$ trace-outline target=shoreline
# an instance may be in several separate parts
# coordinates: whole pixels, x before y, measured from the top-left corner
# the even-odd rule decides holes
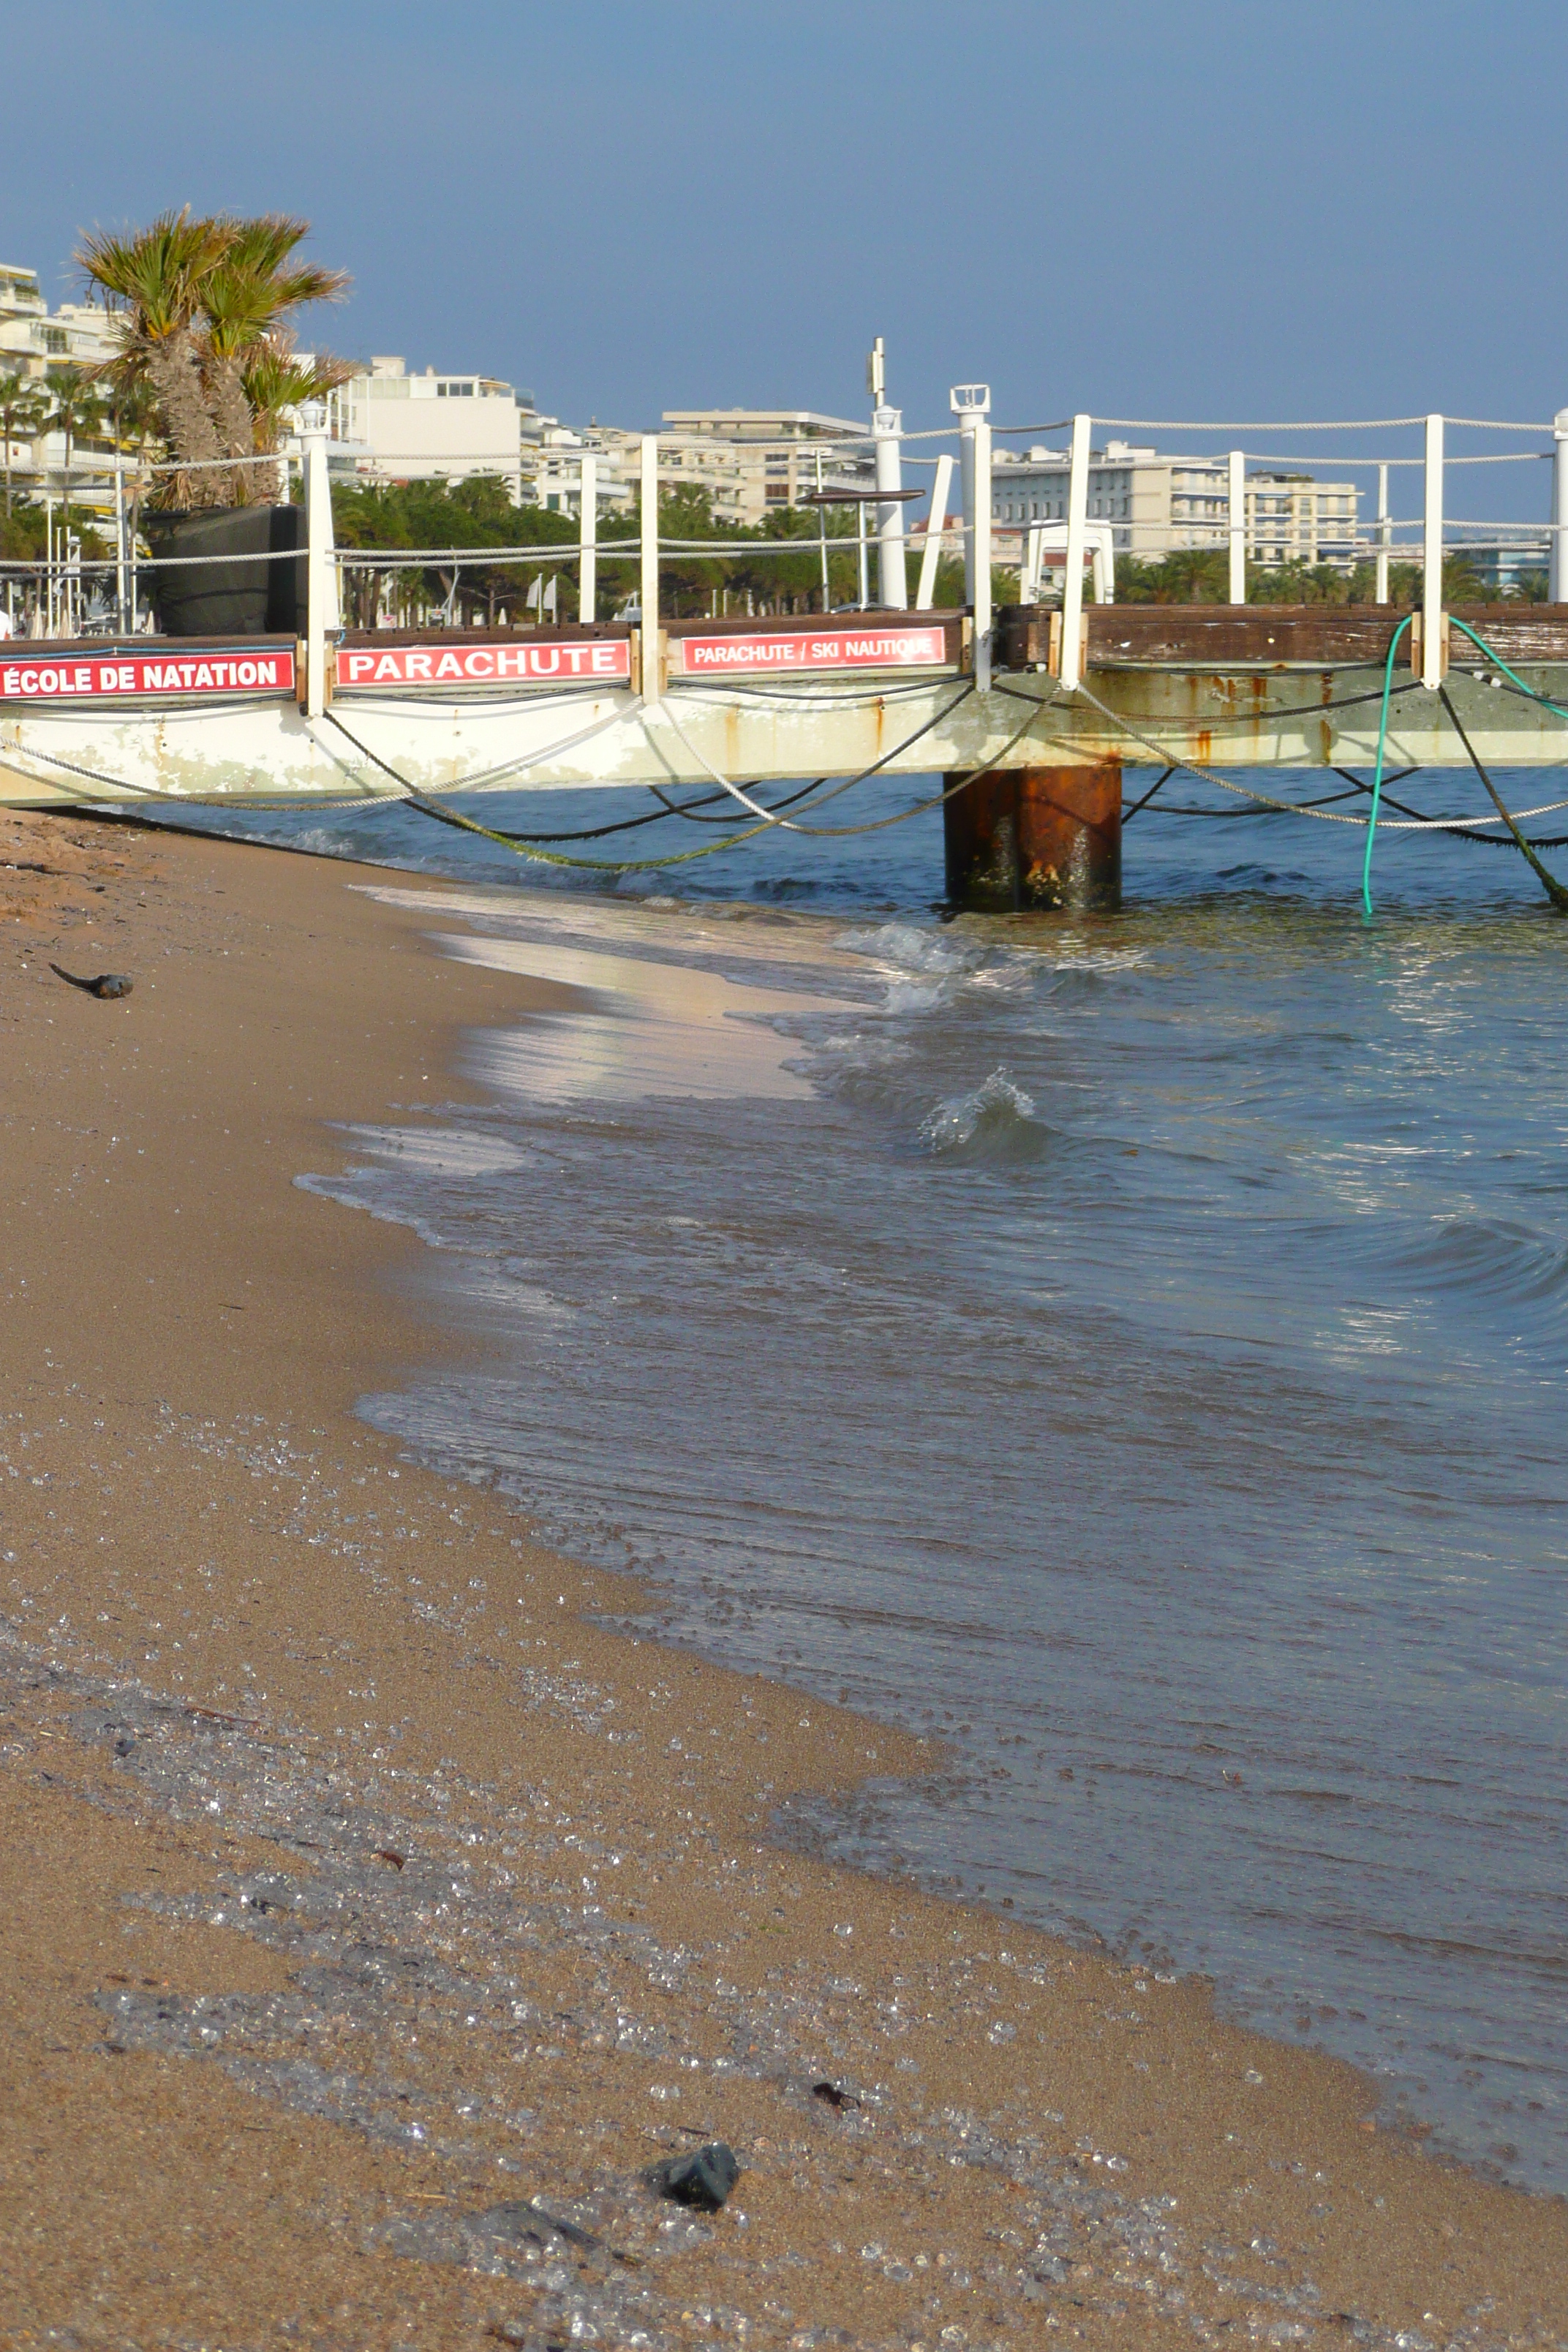
[[[1373,2092],[1348,2068],[1217,2020],[1201,1984],[1168,1984],[987,1911],[812,1861],[770,1842],[779,1802],[941,1763],[924,1741],[592,1620],[650,1611],[648,1589],[549,1554],[500,1496],[421,1473],[353,1412],[357,1395],[471,1344],[416,1311],[416,1237],[302,1190],[298,1174],[346,1160],[335,1127],[483,1096],[454,1076],[461,1034],[559,1000],[546,986],[434,951],[416,906],[393,908],[351,887],[380,870],[53,816],[0,820],[0,1020],[8,1041],[4,1580],[7,2041],[26,2113],[5,2167],[5,2270],[26,2286],[0,2341],[160,2342],[178,2328],[258,2343],[289,2320],[315,2343],[545,2341],[576,2312],[617,2341],[772,2342],[1193,2344],[1288,2327],[1326,2343],[1553,2344],[1568,2297],[1568,2204],[1496,2186],[1367,2121]],[[748,2167],[730,2208],[689,2241],[637,2184],[640,2168],[711,2129]],[[132,974],[131,999],[103,1004],[56,981],[47,962]],[[613,2249],[577,2247],[515,2210],[532,2196]]]

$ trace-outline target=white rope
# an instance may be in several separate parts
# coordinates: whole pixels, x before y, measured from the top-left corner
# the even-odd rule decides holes
[[[1394,429],[1425,425],[1426,416],[1388,417],[1373,419],[1286,423],[1275,422],[1257,423],[1197,422],[1176,420],[1134,420],[1096,415],[1091,422],[1128,430],[1220,433],[1288,433],[1315,431]],[[1520,426],[1498,429],[1550,430],[1542,427]],[[1456,424],[1470,420],[1448,419]]]
[[[1194,774],[1219,790],[1287,814],[1366,828],[1367,817],[1304,806],[1228,782],[1206,768],[1159,744],[1103,703],[1081,682],[1076,690],[1118,729],[1149,750],[1163,763]],[[1497,825],[1507,821],[1495,815],[1481,817],[1436,818],[1394,822],[1379,818],[1378,832],[1425,832],[1443,830],[1474,830],[1484,824]],[[1515,824],[1568,807],[1568,798],[1514,814]],[[1072,740],[1058,736],[1047,739],[1066,747]]]
[[[807,836],[839,837],[878,830],[915,813],[912,809],[897,816],[858,826],[823,827],[780,817],[749,798],[742,787],[721,774],[690,741],[667,702],[652,705],[645,703],[641,714],[645,729],[652,734],[647,722],[656,712],[665,719],[689,755],[715,782],[765,824]],[[932,729],[975,689],[966,686],[947,706],[868,768],[838,783],[815,805],[819,807],[886,767]],[[994,757],[1002,758],[1035,721],[1031,716]],[[1047,703],[1037,702],[1037,709],[1048,707]]]
[[[286,466],[302,463],[302,452],[273,451],[201,460],[136,461],[138,472],[146,474],[178,473],[222,467],[270,465]],[[115,468],[104,468],[110,473]]]
[[[426,798],[479,789],[500,778],[514,775],[550,759],[561,757],[637,713],[637,703],[629,701],[603,719],[564,740],[546,746],[538,751],[510,759],[449,783],[418,787],[420,793]],[[348,766],[331,746],[323,743],[311,726],[312,738],[336,764]],[[353,705],[356,725],[362,724],[369,705],[356,700]]]
[[[1426,464],[1422,457],[1352,457],[1341,454],[1318,456],[1300,453],[1268,453],[1248,449],[1243,454],[1256,465],[1316,465],[1369,468],[1384,464],[1392,468],[1422,469]],[[1540,463],[1550,452],[1517,451],[1445,457],[1446,467],[1508,463]],[[1200,453],[1176,453],[1176,461],[1179,465]],[[1217,463],[1224,452],[1207,453],[1210,462]]]

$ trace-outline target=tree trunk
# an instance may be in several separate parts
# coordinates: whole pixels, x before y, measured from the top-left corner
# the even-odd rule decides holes
[[[194,340],[188,329],[181,329],[151,345],[147,357],[148,375],[167,430],[169,452],[177,463],[197,464],[224,456],[207,405]],[[205,466],[199,474],[174,474],[168,503],[179,509],[222,503],[222,483],[216,468]]]
[[[210,358],[205,373],[205,384],[211,416],[224,455],[238,458],[248,458],[256,450],[255,421],[241,377],[238,361],[232,354]],[[258,478],[262,468],[240,464],[226,479],[232,484],[233,502],[241,505],[254,504],[262,493]]]

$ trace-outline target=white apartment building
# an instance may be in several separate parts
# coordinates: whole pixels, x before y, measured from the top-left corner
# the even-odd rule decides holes
[[[109,313],[97,305],[66,303],[51,313],[43,296],[37,271],[12,265],[0,265],[0,371],[43,378],[51,367],[92,365],[112,355],[116,344]]]
[[[432,367],[411,376],[401,355],[377,355],[330,396],[327,405],[333,472],[374,482],[404,482],[416,479],[458,480],[481,474],[505,480],[515,503],[523,496],[522,430],[535,416],[532,394],[481,373],[440,374]]]
[[[1153,448],[1110,439],[1090,459],[1087,519],[1111,523],[1116,552],[1150,562],[1181,550],[1225,548],[1228,538],[1228,459],[1163,455]],[[1356,485],[1299,475],[1256,472],[1244,481],[1248,557],[1267,569],[1295,562],[1349,569],[1358,559]],[[998,450],[994,457],[993,504],[999,562],[1016,560],[1023,530],[1031,521],[1066,520],[1068,479],[1068,453],[1036,446],[1022,454]]]
[[[801,505],[818,486],[818,457],[822,488],[835,489],[871,488],[874,467],[866,422],[803,410],[681,410],[663,412],[662,423],[669,446],[668,471],[674,478],[698,481],[726,491],[725,510],[731,510],[731,492],[737,521],[759,524],[770,509]],[[667,468],[661,448],[661,479]]]
[[[23,376],[47,400],[50,369],[91,367],[111,356],[117,346],[110,314],[97,305],[67,303],[51,312],[42,294],[37,271],[13,265],[0,265],[0,374]],[[35,496],[63,493],[67,452],[63,432],[47,432],[28,439],[13,438],[7,454],[14,488]],[[112,510],[112,486],[102,479],[107,460],[100,449],[85,449],[73,443],[70,452],[70,494],[73,506],[106,514]]]
[[[662,493],[690,488],[707,491],[714,521],[754,527],[774,509],[800,504],[817,488],[819,453],[823,488],[839,490],[873,488],[873,467],[865,425],[816,412],[735,410],[665,411],[659,438],[659,479]],[[580,509],[581,457],[585,451],[595,454],[599,500],[609,507],[628,505],[640,471],[640,433],[595,425],[575,434],[544,419],[531,473],[533,495],[541,505],[574,515]]]

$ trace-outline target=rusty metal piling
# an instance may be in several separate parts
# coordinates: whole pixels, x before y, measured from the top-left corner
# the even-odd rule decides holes
[[[1115,756],[1099,761],[977,772],[944,805],[946,893],[951,905],[971,911],[1116,911],[1121,904],[1121,761]],[[944,780],[950,790],[964,780],[952,773]]]

